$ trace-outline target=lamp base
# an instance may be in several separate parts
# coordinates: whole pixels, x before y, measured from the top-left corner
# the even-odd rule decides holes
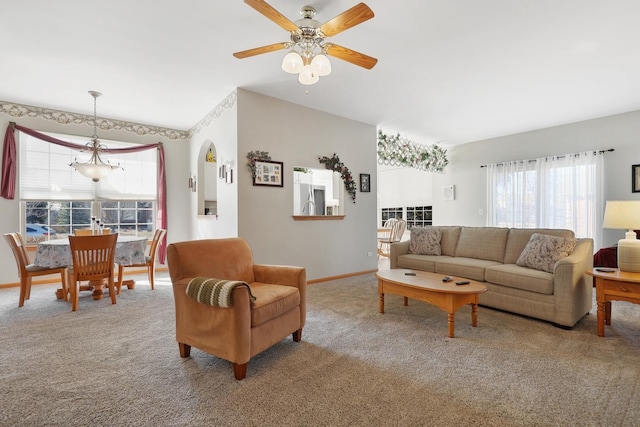
[[[618,241],[617,257],[618,259],[618,267],[621,271],[632,272],[640,272],[640,240],[635,239],[622,239]]]

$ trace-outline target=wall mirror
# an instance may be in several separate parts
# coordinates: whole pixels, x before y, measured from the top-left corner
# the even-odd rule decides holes
[[[317,169],[302,167],[293,167],[293,216],[332,216],[343,215],[343,186],[339,173],[324,169]]]

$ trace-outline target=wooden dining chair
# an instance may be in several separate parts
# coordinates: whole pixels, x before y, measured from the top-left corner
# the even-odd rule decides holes
[[[378,258],[381,256],[385,257],[389,257],[390,253],[390,247],[391,243],[400,242],[404,234],[406,227],[406,220],[399,219],[392,224],[390,231],[388,236],[378,239]]]
[[[21,234],[17,233],[7,233],[3,235],[11,248],[17,264],[20,282],[19,307],[23,307],[25,299],[29,300],[31,291],[32,279],[33,277],[59,273],[61,276],[62,287],[65,301],[67,298],[66,273],[66,267],[56,267],[54,268],[40,267],[30,263],[26,249]]]
[[[68,280],[70,295],[72,306],[72,311],[76,311],[78,307],[80,286],[80,282],[85,281],[91,281],[98,284],[95,286],[102,286],[103,281],[107,281],[112,304],[116,304],[116,288],[114,278],[114,260],[116,243],[118,234],[112,234],[85,236],[79,236],[69,235],[70,248],[72,257],[73,267],[68,269]]]
[[[148,279],[152,290],[154,290],[155,268],[155,262],[158,246],[166,234],[166,229],[159,228],[155,230],[154,235],[150,243],[149,254],[145,256],[145,263],[141,264],[133,264],[125,266],[119,266],[117,288],[118,286],[117,293],[120,294],[122,283],[123,269],[129,267],[144,267],[147,269]]]
[[[94,235],[94,231],[90,229],[77,229],[73,231],[76,236],[81,236]],[[104,228],[102,232],[102,234],[109,234],[111,233],[111,229],[109,228]],[[96,231],[95,234],[99,234]]]

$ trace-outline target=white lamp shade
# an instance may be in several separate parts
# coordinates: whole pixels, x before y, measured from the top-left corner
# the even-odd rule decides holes
[[[106,164],[98,164],[89,162],[87,163],[81,163],[75,162],[70,165],[74,168],[84,176],[90,178],[95,182],[98,182],[100,179],[105,178],[111,174],[117,167]]]
[[[312,60],[310,65],[315,74],[316,74],[320,77],[326,76],[331,73],[331,64],[328,58],[324,55],[318,53]]]
[[[299,78],[298,79],[301,84],[306,85],[313,85],[319,81],[319,76],[313,72],[313,70],[310,65],[305,65],[302,70],[299,74]]]
[[[288,73],[295,74],[299,73],[303,67],[303,61],[300,55],[296,51],[291,51],[283,58],[282,67],[283,70]]]
[[[603,228],[622,229],[630,230],[640,229],[640,201],[634,201],[629,200],[625,201],[607,201],[605,211],[603,223]],[[635,239],[635,233],[633,233],[633,239]]]

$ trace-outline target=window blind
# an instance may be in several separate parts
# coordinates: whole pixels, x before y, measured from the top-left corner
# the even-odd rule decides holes
[[[76,159],[81,162],[86,161],[90,156],[88,152],[80,152],[43,141],[20,132],[19,147],[19,175],[20,199],[25,200],[91,200],[95,199],[112,200],[155,200],[157,196],[157,150],[146,150],[134,153],[118,154],[105,154],[102,159],[114,165],[119,163],[123,169],[116,169],[110,176],[95,183],[68,165]],[[47,133],[56,138],[77,144],[86,144],[89,139],[70,135]],[[100,140],[108,148],[124,148],[133,144],[110,140]]]

